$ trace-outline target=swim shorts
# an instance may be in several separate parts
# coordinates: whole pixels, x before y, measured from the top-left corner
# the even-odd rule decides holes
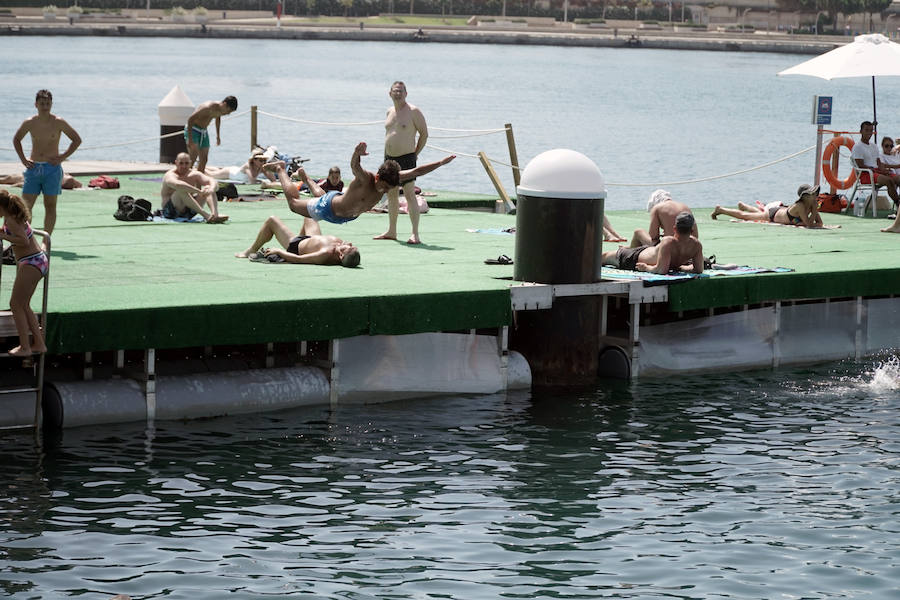
[[[403,170],[414,169],[417,165],[417,156],[415,152],[399,156],[391,156],[385,155],[385,161],[390,160],[396,161],[400,165],[400,169]],[[415,181],[415,177],[410,179],[403,180],[399,181],[401,186],[407,182]]]
[[[174,205],[171,201],[167,201],[162,208],[162,216],[167,219],[175,219],[182,218],[188,220],[192,219],[197,214],[191,209],[186,206],[180,214],[176,209]]]
[[[60,194],[63,174],[63,170],[61,165],[55,165],[45,162],[35,162],[33,167],[24,171],[24,183],[22,193],[30,195],[37,195],[43,193],[44,195],[55,196]]]
[[[186,142],[192,141],[197,144],[199,148],[210,148],[210,137],[207,129],[201,128],[195,126],[191,127],[190,134],[190,141],[188,138],[188,127],[186,124],[184,132],[184,135]]]
[[[640,253],[650,246],[640,246],[633,248],[619,247],[616,252],[616,259],[617,261],[616,268],[627,270],[636,270],[636,266]]]
[[[312,236],[300,235],[301,236],[296,236],[291,239],[287,247],[287,252],[297,255],[299,255],[299,244],[303,241],[310,238]]]
[[[49,266],[49,259],[43,250],[38,252],[18,259],[17,262],[20,264],[27,264],[33,266],[39,270],[42,276],[46,276]]]
[[[317,221],[323,220],[335,224],[342,224],[356,219],[358,217],[339,217],[334,214],[332,208],[333,197],[341,195],[341,192],[335,191],[330,191],[319,197],[310,199],[307,204],[307,210],[312,218]]]

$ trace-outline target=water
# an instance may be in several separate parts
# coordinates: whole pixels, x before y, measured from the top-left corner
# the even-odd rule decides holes
[[[333,163],[349,171],[349,156],[358,140],[369,141],[373,154],[363,165],[373,170],[379,162],[389,85],[395,78],[407,81],[410,101],[422,108],[432,129],[494,129],[512,123],[521,164],[548,149],[563,147],[583,152],[599,166],[609,182],[647,184],[639,187],[611,187],[607,206],[613,209],[642,208],[655,184],[728,174],[784,157],[814,144],[814,127],[810,123],[813,94],[834,95],[835,128],[850,130],[872,115],[871,83],[868,79],[826,81],[805,77],[777,78],[775,73],[811,57],[803,55],[575,48],[310,41],[0,37],[0,51],[8,82],[0,108],[0,121],[5,124],[0,161],[15,161],[10,140],[18,124],[33,112],[34,91],[46,87],[54,92],[55,110],[81,132],[85,147],[76,158],[156,161],[159,154],[157,104],[178,83],[195,103],[236,94],[241,112],[256,104],[261,110],[295,119],[334,123],[377,122],[367,126],[324,126],[260,117],[259,141],[308,158],[311,172],[324,174]],[[813,178],[813,155],[808,153],[790,161],[739,176],[671,188],[679,197],[696,206],[710,206],[723,201],[795,196],[796,186]],[[495,191],[476,156],[479,150],[502,162],[509,162],[505,136],[451,137],[469,134],[434,130],[430,143],[461,155],[455,163],[427,176],[427,187],[489,193]],[[222,146],[211,149],[211,164],[239,164],[246,159],[249,142],[249,115],[223,122]],[[900,104],[900,79],[882,78],[877,82],[883,134],[899,134],[900,126],[891,108]],[[510,168],[496,165],[505,187],[514,193]],[[142,139],[151,141],[114,148],[89,148]],[[428,148],[422,160],[437,160],[445,152]]]
[[[595,389],[423,400],[329,411],[318,409],[182,423],[136,424],[67,430],[37,450],[28,436],[0,436],[0,590],[12,598],[103,598],[122,592],[137,598],[204,599],[263,597],[469,599],[554,597],[656,599],[897,598],[900,569],[898,484],[900,360],[888,355],[862,363],[602,385]],[[774,77],[807,56],[453,45],[368,43],[0,37],[8,84],[0,110],[9,140],[43,86],[54,91],[56,108],[94,146],[157,136],[156,104],[177,82],[195,102],[231,94],[270,113],[328,122],[381,121],[391,80],[403,78],[433,127],[484,129],[513,123],[522,163],[544,150],[566,146],[591,156],[611,182],[669,181],[731,172],[773,160],[812,144],[811,95],[834,94],[837,128],[852,129],[871,114],[870,82]],[[311,126],[262,118],[260,140],[312,158],[312,171],[345,164],[354,143],[365,138],[377,152],[383,128]],[[790,197],[812,169],[810,154],[752,174],[671,189],[695,206],[782,194]],[[435,188],[492,192],[478,161],[464,156],[427,178]],[[247,116],[223,123],[223,146],[212,149],[213,163],[241,162],[248,144]],[[504,137],[432,139],[452,151],[504,158]],[[122,148],[78,151],[79,158],[157,159],[157,141]],[[652,187],[610,187],[612,209],[642,207]],[[897,132],[889,108],[900,99],[898,81],[878,81],[883,130]]]
[[[124,592],[136,598],[354,598],[479,599],[548,597],[661,599],[894,598],[900,591],[900,503],[897,496],[900,447],[900,364],[894,359],[789,371],[747,373],[613,384],[593,390],[455,398],[341,408],[333,414],[321,409],[160,425],[148,432],[139,424],[65,431],[39,454],[26,436],[0,438],[3,492],[0,496],[0,589],[13,598],[105,597]]]

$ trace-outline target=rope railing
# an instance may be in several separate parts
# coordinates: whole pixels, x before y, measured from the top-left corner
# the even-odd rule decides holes
[[[183,131],[177,131],[166,134],[111,144],[88,146],[80,146],[78,151],[89,150],[104,149],[109,148],[118,147],[161,140],[166,138],[185,135]],[[250,110],[239,113],[228,115],[222,118],[224,122],[250,113]],[[10,148],[0,148],[0,151],[6,151],[15,152],[15,150]]]
[[[756,166],[724,174],[687,180],[663,182],[624,183],[612,182],[607,182],[606,186],[623,187],[656,187],[682,185],[704,182],[731,177],[762,169],[791,159],[815,149],[815,144],[794,153],[778,159]]]

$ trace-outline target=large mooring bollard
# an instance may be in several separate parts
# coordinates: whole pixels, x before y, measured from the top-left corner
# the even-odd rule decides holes
[[[179,132],[183,132],[188,119],[194,110],[194,105],[177,84],[163,99],[158,106],[158,111],[160,122],[160,136]],[[186,142],[183,135],[173,135],[160,138],[159,163],[174,163],[178,153],[187,151]]]
[[[556,149],[539,154],[526,166],[517,190],[516,236],[514,280],[550,284],[593,283],[601,263],[604,204],[606,193],[605,181],[597,166],[586,156],[572,150]],[[580,297],[554,298],[552,309],[517,312],[515,326],[510,333],[510,348],[521,352],[528,360],[535,385],[579,385],[596,380],[598,363],[599,299],[590,296]]]

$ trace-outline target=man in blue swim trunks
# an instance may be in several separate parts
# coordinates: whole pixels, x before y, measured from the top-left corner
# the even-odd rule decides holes
[[[229,114],[237,109],[237,99],[233,96],[228,96],[220,102],[212,101],[204,102],[198,106],[189,118],[186,125],[184,135],[189,155],[192,161],[191,166],[199,159],[197,170],[205,173],[210,145],[210,140],[208,128],[210,122],[215,118],[216,138],[216,145],[221,145],[220,133],[221,117]]]
[[[302,168],[298,172],[301,179],[307,186],[313,196],[309,201],[300,199],[299,192],[286,173],[284,162],[280,161],[273,163],[285,194],[289,207],[293,212],[318,221],[323,220],[337,224],[342,224],[355,219],[361,214],[369,210],[390,190],[397,187],[402,180],[422,176],[453,160],[456,155],[450,155],[441,160],[425,164],[409,170],[402,170],[396,161],[388,160],[381,165],[376,174],[361,168],[361,157],[368,155],[366,142],[360,142],[356,147],[351,158],[351,167],[354,177],[343,192],[337,190],[326,192],[314,181],[310,179]]]
[[[32,211],[38,195],[43,193],[45,213],[43,229],[48,233],[52,233],[57,217],[56,208],[57,198],[61,191],[63,176],[62,162],[69,158],[81,144],[81,139],[78,133],[64,120],[51,113],[52,105],[52,94],[47,90],[39,90],[36,95],[35,106],[38,110],[38,114],[25,120],[14,135],[13,144],[21,162],[25,167],[22,197]],[[22,141],[26,134],[30,134],[32,145],[30,158],[26,158],[22,146]],[[65,153],[59,154],[59,144],[62,133],[71,141]]]

